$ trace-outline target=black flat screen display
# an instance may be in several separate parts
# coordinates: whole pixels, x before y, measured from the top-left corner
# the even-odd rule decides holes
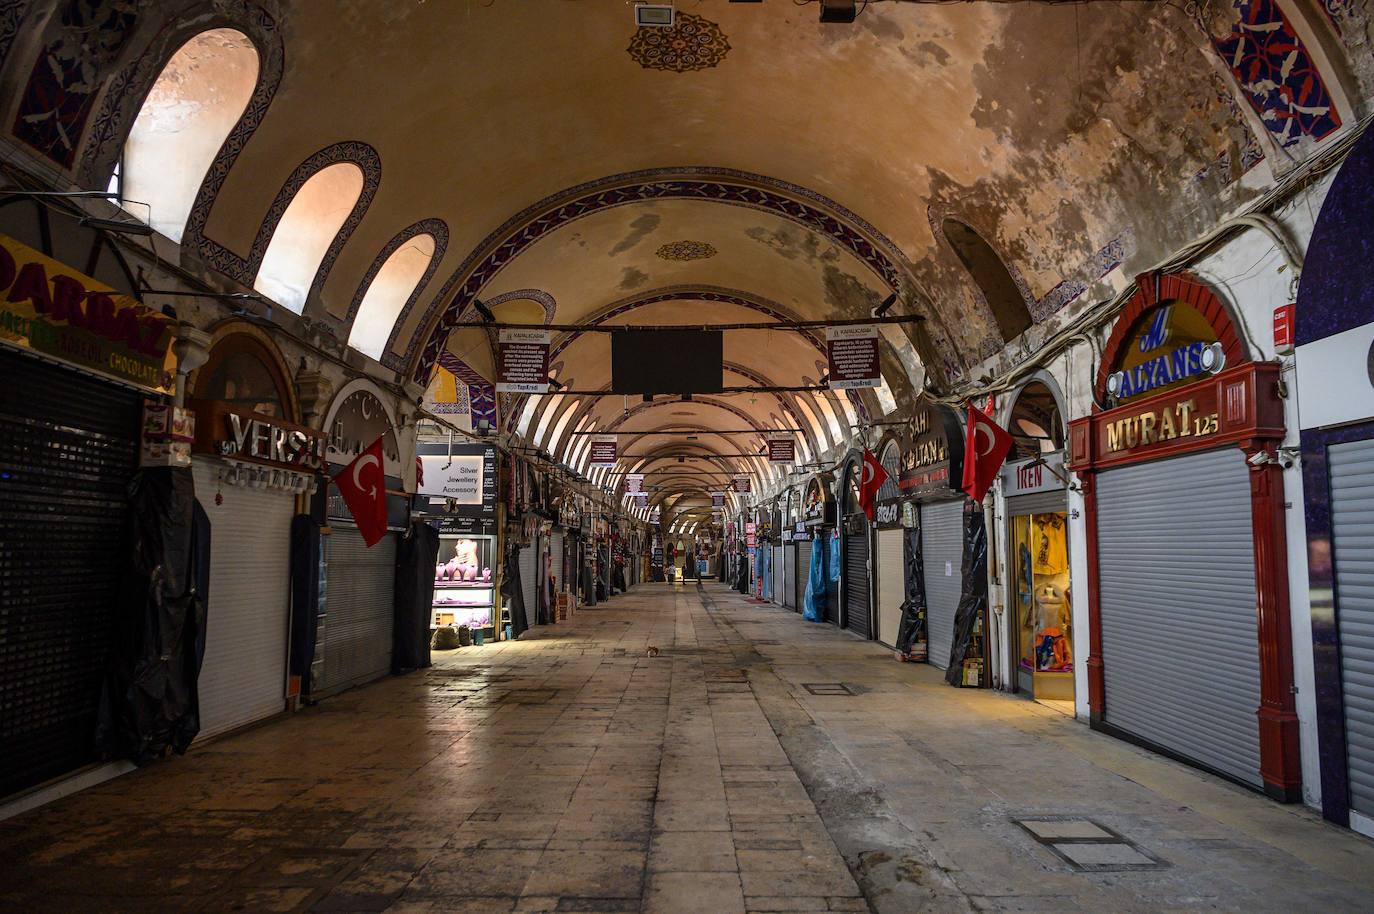
[[[663,331],[625,331],[612,333],[612,392],[625,394],[690,394],[720,392],[722,388],[723,332],[708,330],[667,330]]]

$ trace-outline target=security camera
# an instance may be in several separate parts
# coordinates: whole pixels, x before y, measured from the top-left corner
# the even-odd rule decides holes
[[[1247,463],[1253,467],[1258,467],[1277,462],[1272,454],[1265,450],[1261,450],[1255,452],[1247,457]]]

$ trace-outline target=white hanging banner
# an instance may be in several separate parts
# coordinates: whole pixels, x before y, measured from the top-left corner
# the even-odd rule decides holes
[[[499,330],[496,391],[511,393],[546,393],[549,389],[549,353],[551,338],[550,331],[542,329],[508,329]]]
[[[879,356],[879,335],[876,325],[858,325],[854,326],[829,327],[826,331],[830,389],[869,388],[878,387],[882,384]]]

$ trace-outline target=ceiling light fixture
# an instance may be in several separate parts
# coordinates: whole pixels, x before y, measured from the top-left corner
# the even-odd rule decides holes
[[[635,22],[638,27],[671,28],[675,22],[675,8],[670,4],[637,3],[634,8]]]

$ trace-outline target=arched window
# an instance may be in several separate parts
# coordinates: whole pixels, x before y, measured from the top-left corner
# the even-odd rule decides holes
[[[254,283],[254,288],[295,313],[304,311],[307,294],[326,252],[360,197],[363,187],[363,172],[356,164],[345,162],[325,167],[310,177],[295,195],[279,221],[266,251]]]
[[[942,226],[945,237],[963,265],[981,291],[997,323],[1004,341],[1010,341],[1020,335],[1033,324],[1032,318],[1020,289],[996,252],[974,229],[954,219],[946,219]]]
[[[191,38],[172,56],[147,95],[129,133],[111,187],[126,200],[129,211],[172,240],[180,243],[197,191],[227,135],[241,117],[257,85],[260,59],[250,39],[236,30],[223,28],[205,31]]]
[[[410,238],[388,257],[367,288],[350,331],[349,345],[380,361],[396,319],[414,291],[434,258],[436,241],[432,235],[424,233]]]
[[[1052,390],[1042,381],[1032,381],[1023,388],[1015,403],[1008,428],[1014,439],[1017,456],[1031,456],[1063,449],[1065,441],[1064,425],[1057,400]]]

